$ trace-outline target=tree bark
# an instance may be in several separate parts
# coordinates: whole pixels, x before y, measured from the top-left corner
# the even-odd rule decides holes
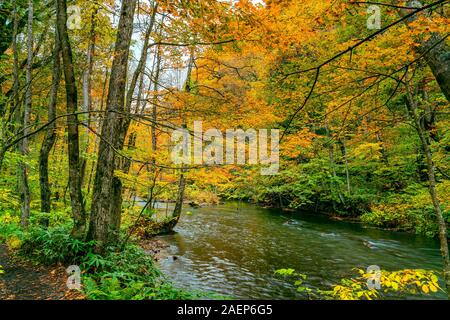
[[[441,35],[435,33],[425,42],[421,42],[420,46],[416,49],[419,54],[423,55],[426,62],[430,68],[437,82],[446,98],[450,103],[450,47]]]
[[[157,4],[155,4],[149,25],[145,33],[144,43],[140,58],[137,66],[133,74],[129,87],[126,98],[126,103],[125,110],[130,113],[132,112],[132,108],[133,96],[139,79],[140,77],[141,81],[138,90],[138,94],[136,102],[136,105],[139,106],[142,94],[143,78],[144,73],[147,61],[149,45],[150,36],[152,32],[156,17],[157,9]],[[123,127],[121,131],[124,137],[120,138],[124,140],[128,131],[131,121],[131,117],[123,120]],[[137,133],[133,131],[130,135],[128,145],[128,149],[134,149],[137,137]],[[120,169],[125,173],[128,173],[131,166],[131,160],[125,160]],[[116,206],[121,206],[121,203],[117,203]],[[137,106],[134,110],[138,110]],[[116,200],[120,200],[117,197]]]
[[[350,196],[351,193],[351,183],[350,179],[349,166],[347,153],[347,149],[345,144],[345,140],[339,140],[338,142],[340,146],[342,156],[344,160],[345,169],[346,175],[347,191]]]
[[[51,209],[51,192],[48,174],[48,163],[49,155],[56,141],[56,123],[54,122],[47,128],[46,136],[43,141],[40,152],[39,161],[39,167],[41,199],[41,212],[50,213]],[[59,37],[57,30],[55,32],[54,58],[52,76],[52,84],[49,95],[48,118],[48,122],[54,121],[56,116],[57,95],[60,83],[61,71],[60,53],[61,49]],[[44,219],[43,224],[48,227],[48,219]]]
[[[23,115],[19,116],[22,128],[22,135],[27,135],[29,131],[28,126],[30,117],[32,101],[32,74],[33,52],[33,15],[34,17],[33,8],[33,0],[28,0],[27,41],[27,52],[26,75],[26,81],[25,102]],[[21,224],[24,228],[28,227],[30,214],[30,193],[28,181],[28,166],[22,160],[19,165],[19,175],[18,173],[21,213]],[[28,148],[28,138],[25,138],[19,142],[19,152],[23,155],[27,155],[29,151]]]
[[[125,105],[126,78],[128,59],[133,28],[133,21],[136,4],[136,0],[122,1],[122,4],[110,81],[105,118],[102,125],[101,139],[99,148],[96,172],[94,183],[91,215],[88,236],[88,240],[95,240],[97,244],[96,248],[98,252],[102,253],[107,245],[117,242],[120,228],[121,208],[117,206],[122,197],[121,193],[122,185],[120,180],[114,174],[118,159],[116,152],[123,148],[125,135],[123,131],[125,122],[130,120],[124,119]]]
[[[153,89],[154,93],[152,101],[152,119],[153,121],[151,125],[152,148],[152,152],[156,152],[157,148],[156,124],[157,117],[158,89],[158,84],[160,75],[161,63],[161,54],[160,45],[157,46],[156,57],[156,66],[154,80],[153,78],[154,83],[154,87]]]
[[[443,36],[437,33],[432,33],[430,38],[427,41],[417,38],[416,43],[419,45],[414,47],[414,51],[419,55],[422,56],[430,68],[437,82],[446,98],[450,103],[450,48]],[[402,17],[411,12],[409,11],[410,10],[400,9],[399,13]],[[409,24],[417,19],[417,16],[413,16],[404,22],[409,26]],[[393,3],[397,4],[398,0]],[[441,9],[444,9],[443,4]]]
[[[439,235],[441,254],[443,261],[443,273],[447,291],[448,298],[450,299],[450,261],[448,245],[448,235],[447,226],[444,218],[442,212],[436,189],[436,178],[435,173],[436,169],[433,160],[432,152],[424,130],[421,125],[419,117],[417,113],[417,103],[408,87],[407,92],[406,105],[410,116],[413,121],[419,137],[424,152],[426,157],[427,171],[428,173],[429,191],[439,228]]]
[[[73,221],[74,225],[72,231],[72,236],[76,238],[83,238],[85,232],[86,216],[81,188],[81,174],[80,169],[78,116],[76,115],[77,109],[77,103],[78,97],[73,65],[72,52],[67,30],[67,5],[66,0],[56,0],[57,6],[57,25],[62,51],[62,56],[65,81],[67,113],[70,114],[67,118],[68,146],[69,170],[69,189],[71,201]]]
[[[171,230],[175,227],[179,220],[181,216],[182,208],[184,200],[185,186],[186,188],[185,169],[182,167],[179,182],[177,197],[174,210],[172,215],[174,219],[172,219],[171,224]],[[192,70],[194,63],[194,48],[191,48],[190,60],[189,61],[186,80],[184,87],[184,92],[191,93],[191,80]],[[183,125],[186,126],[186,124]],[[185,118],[184,121],[185,123]]]
[[[172,228],[175,227],[179,220],[181,216],[182,208],[184,200],[184,196],[186,183],[184,172],[182,172],[180,176],[178,190],[177,197],[174,210],[173,213],[173,219],[175,223],[173,224]]]
[[[87,154],[90,144],[90,133],[91,115],[90,111],[92,110],[92,89],[91,80],[93,69],[94,56],[95,48],[95,40],[96,16],[99,9],[95,8],[91,16],[91,24],[90,29],[88,46],[86,54],[87,65],[83,73],[83,111],[87,113],[83,116],[87,119],[86,122],[86,130],[84,143],[84,153]],[[85,175],[88,161],[86,157],[83,157],[81,161],[81,185],[84,186]]]

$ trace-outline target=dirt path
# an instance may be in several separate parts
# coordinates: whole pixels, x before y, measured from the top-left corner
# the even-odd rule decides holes
[[[6,246],[0,244],[0,264],[5,272],[4,274],[0,275],[0,300],[63,300],[82,299],[82,295],[75,291],[69,291],[66,286],[67,277],[64,267],[38,267],[26,262],[21,261],[10,254]]]

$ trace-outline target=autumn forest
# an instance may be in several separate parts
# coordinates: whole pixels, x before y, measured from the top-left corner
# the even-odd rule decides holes
[[[450,299],[449,225],[450,221],[450,23],[448,0],[401,1],[303,0],[0,0],[0,300],[159,300],[242,299],[327,300]]]

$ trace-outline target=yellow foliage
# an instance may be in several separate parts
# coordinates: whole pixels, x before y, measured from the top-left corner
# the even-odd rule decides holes
[[[22,243],[22,241],[16,236],[10,236],[6,241],[6,243],[9,249],[13,251],[19,249],[21,247]]]
[[[341,300],[359,300],[363,299],[370,300],[383,298],[383,294],[396,293],[404,293],[417,294],[421,292],[425,294],[436,293],[440,288],[437,277],[434,272],[420,269],[415,270],[407,269],[406,270],[394,271],[393,272],[382,270],[380,280],[381,289],[368,289],[367,282],[374,278],[374,274],[368,274],[363,270],[359,270],[360,277],[348,280],[342,280],[342,284],[335,286],[331,292],[333,298]]]

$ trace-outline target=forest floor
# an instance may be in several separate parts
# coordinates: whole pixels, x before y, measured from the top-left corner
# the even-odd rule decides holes
[[[76,291],[70,290],[66,287],[67,275],[64,266],[48,267],[36,266],[28,262],[21,260],[10,253],[5,245],[0,245],[0,263],[5,273],[0,276],[0,300],[66,300],[83,299],[82,295]]]

